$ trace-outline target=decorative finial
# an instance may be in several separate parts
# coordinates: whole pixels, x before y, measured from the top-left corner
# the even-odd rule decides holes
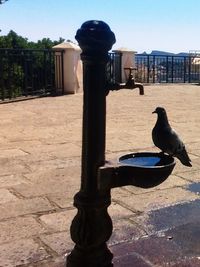
[[[102,53],[107,53],[112,47],[112,46],[116,41],[114,33],[112,32],[110,28],[105,22],[96,20],[91,20],[84,23],[83,23],[81,27],[77,32],[75,37],[84,53],[97,53],[95,52]]]

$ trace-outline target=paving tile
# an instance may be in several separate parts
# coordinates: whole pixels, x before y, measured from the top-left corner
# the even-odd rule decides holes
[[[191,201],[199,198],[199,196],[186,190],[182,188],[171,188],[169,189],[163,190],[159,190],[139,195],[135,195],[128,192],[124,190],[120,189],[115,190],[113,194],[113,199],[118,203],[134,211],[145,211],[162,208],[163,207],[173,205],[177,203],[189,201],[191,200]]]
[[[200,152],[199,154],[200,150],[200,143],[198,142],[193,142],[195,141],[191,142],[187,145],[189,150],[194,152],[195,155],[197,153],[200,157]]]
[[[110,140],[108,137],[107,141],[107,145],[106,152],[109,153],[113,152],[114,151],[127,150],[131,148],[132,146],[132,144],[131,143],[127,141],[128,142],[124,142],[124,140],[119,138],[119,137],[115,136],[117,137],[110,136]]]
[[[192,167],[185,167],[185,166],[181,164],[177,164],[175,170],[174,168],[173,174],[178,175],[180,174],[178,173],[188,173],[194,171],[200,170],[199,158],[194,159],[196,160],[192,160]]]
[[[20,174],[16,175],[15,174],[11,174],[11,175],[0,176],[0,188],[5,188],[10,187],[21,184],[28,183],[30,182],[25,178],[26,177]]]
[[[13,242],[13,241],[34,236],[37,236],[43,233],[47,232],[47,230],[42,226],[32,217],[18,217],[16,218],[3,221],[0,222],[0,244],[9,242]]]
[[[0,158],[1,174],[1,176],[16,174],[14,175],[20,174],[27,173],[31,172],[30,171],[29,167],[24,163],[19,160],[20,159],[15,158],[11,160],[9,160],[6,158]]]
[[[65,180],[67,180],[75,184],[80,184],[80,177],[81,169],[80,162],[80,158],[75,158],[76,165],[74,166],[72,165],[71,167],[70,165],[62,167],[62,166],[57,168],[47,169],[43,168],[42,170],[37,170],[37,171],[25,174],[24,176],[33,183],[46,182],[59,182]],[[73,162],[73,158],[72,157],[71,162]]]
[[[111,246],[115,244],[117,244],[133,240],[136,240],[140,238],[145,235],[147,233],[140,228],[139,229],[139,225],[135,224],[134,222],[127,219],[121,219],[117,220],[113,220],[113,230],[112,235],[107,243]]]
[[[8,190],[6,189],[0,189],[0,205],[4,203],[17,200],[18,198]]]
[[[63,168],[59,168],[51,170],[45,170],[36,172],[29,174],[26,175],[26,178],[30,180],[31,183],[18,185],[12,187],[15,191],[19,193],[25,197],[32,197],[53,194],[65,193],[67,199],[67,197],[73,198],[74,194],[79,191],[80,183],[80,168],[76,166],[76,167]]]
[[[132,266],[139,267],[150,267],[154,266],[152,264],[147,262],[141,257],[137,254],[133,252],[134,253],[126,254],[123,256],[114,258],[113,262],[115,267],[134,267]]]
[[[76,208],[71,210],[68,210],[60,212],[57,212],[40,216],[40,219],[42,223],[43,223],[51,229],[55,231],[64,231],[69,230],[71,223],[72,219],[73,219],[77,212]]]
[[[200,182],[191,182],[193,183],[189,183],[186,187],[185,185],[185,189],[189,191],[197,194],[198,196],[200,193]]]
[[[200,199],[197,199],[197,200],[181,203],[171,206],[166,207],[161,209],[149,211],[149,212],[142,214],[134,218],[133,217],[133,221],[144,227],[147,232],[151,233],[155,233],[161,231],[165,231],[172,228],[190,223],[193,223],[200,222],[200,215],[199,211],[200,207]]]
[[[190,258],[186,258],[182,257],[184,258],[178,260],[172,264],[170,264],[170,267],[200,267],[200,261],[199,257]]]
[[[27,147],[25,151],[26,152],[27,152],[31,155],[40,154],[38,155],[44,154],[43,156],[44,158],[46,154],[52,155],[50,156],[55,157],[64,158],[69,157],[80,156],[81,154],[81,147],[69,142],[68,143],[60,144],[46,144],[33,147]]]
[[[67,193],[67,191],[63,193],[64,192],[60,192],[56,194],[52,193],[54,194],[48,194],[48,196],[47,196],[50,201],[54,203],[61,208],[72,208],[73,206],[73,200],[74,194],[79,190],[73,190],[73,191],[69,193],[68,191]]]
[[[18,186],[14,186],[13,188],[16,192],[25,197],[36,197],[43,196],[51,194],[57,194],[61,193],[66,194],[66,198],[70,198],[72,199],[75,193],[78,191],[79,187],[75,184],[74,183],[72,184],[65,179],[65,180],[54,182],[56,181],[42,181],[37,183],[31,184],[23,184]]]
[[[7,159],[21,156],[25,156],[28,154],[20,149],[1,149],[0,152],[0,158],[9,158]]]
[[[200,181],[200,170],[192,170],[194,171],[186,172],[181,172],[176,175],[181,176],[179,177],[183,178],[191,182],[196,182]]]
[[[151,236],[153,237],[147,237],[134,242],[128,242],[113,246],[111,246],[111,251],[114,253],[115,257],[121,257],[129,254],[136,253],[146,261],[147,262],[153,264],[149,266],[170,266],[170,264],[174,263],[179,259],[181,260],[183,256],[180,249],[173,241],[169,240],[165,237],[157,237]]]
[[[65,254],[70,252],[73,249],[74,245],[73,241],[71,240],[70,233],[68,232],[58,232],[60,233],[56,233],[45,235],[43,235],[40,237],[43,242],[49,247],[53,250],[59,255],[65,255]]]
[[[200,254],[200,246],[199,242],[200,236],[200,228],[199,226],[200,222],[200,218],[197,218],[199,219],[193,217],[193,221],[191,220],[190,222],[185,224],[185,219],[182,225],[175,227],[174,227],[166,232],[165,233],[166,236],[171,236],[169,237],[173,239],[173,242],[177,244],[181,249],[182,253],[187,257],[192,258],[198,258]],[[199,262],[200,264],[200,260],[199,258]]]
[[[0,220],[23,215],[30,214],[36,214],[42,212],[53,210],[55,209],[49,202],[47,199],[37,197],[39,198],[26,199],[22,199],[10,202],[5,203],[1,205],[0,206]]]
[[[79,159],[78,161],[77,158],[78,156],[74,158],[54,158],[49,159],[45,157],[42,160],[38,161],[33,161],[27,162],[27,169],[32,172],[34,172],[46,170],[52,170],[58,168],[56,169],[62,168],[66,168],[70,166],[75,166],[79,165],[77,163],[81,164],[80,163]],[[27,171],[26,173],[28,173]]]
[[[28,267],[66,267],[66,261],[65,257],[58,257],[58,258],[47,260],[43,260],[41,263],[41,261],[37,263],[36,262],[33,266],[32,264],[28,265]]]
[[[9,267],[25,265],[25,264],[37,262],[50,257],[50,256],[47,252],[44,247],[41,246],[32,240],[30,239],[24,239],[10,243],[4,244],[5,245],[0,245],[0,267]]]
[[[111,216],[113,220],[117,220],[123,218],[127,218],[133,215],[134,213],[128,209],[125,208],[118,204],[114,202],[112,202],[110,206],[108,208],[108,212],[110,216]]]

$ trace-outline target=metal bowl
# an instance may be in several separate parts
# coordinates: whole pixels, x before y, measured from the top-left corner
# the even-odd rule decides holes
[[[127,185],[132,185],[143,188],[148,188],[156,186],[166,180],[173,170],[176,163],[173,157],[170,156],[163,153],[143,152],[139,153],[133,153],[121,156],[118,161],[119,165],[117,169],[117,184],[120,184],[120,186]]]

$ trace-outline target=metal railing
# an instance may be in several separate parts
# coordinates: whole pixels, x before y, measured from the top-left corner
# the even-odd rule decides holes
[[[145,83],[194,83],[200,81],[200,57],[196,56],[191,56],[160,55],[138,54],[135,57],[136,70],[135,75],[135,79],[140,82]]]
[[[45,49],[41,50],[25,49],[0,49],[0,100],[14,99],[19,97],[40,96],[54,94],[56,93],[63,94],[64,86],[63,57],[64,50],[49,50]],[[200,82],[200,56],[196,55],[182,56],[168,55],[135,54],[135,64],[136,68],[135,73],[135,81],[143,83],[191,83]],[[122,55],[120,52],[109,52],[110,61],[107,65],[107,77],[110,83],[122,83],[122,71],[121,67]]]
[[[33,96],[39,96],[51,94],[55,94],[56,86],[63,87],[63,51],[56,51],[44,49],[43,50],[23,49],[0,49],[0,100],[13,99],[13,98]],[[60,63],[60,71],[59,80],[57,86],[55,83],[55,65]]]
[[[108,79],[110,83],[121,83],[122,81],[122,77],[121,72],[122,74],[121,67],[121,62],[122,54],[119,52],[110,52],[109,54],[110,60],[109,64],[107,66]]]

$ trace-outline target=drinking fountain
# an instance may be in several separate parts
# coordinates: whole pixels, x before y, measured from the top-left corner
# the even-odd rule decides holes
[[[82,49],[81,58],[83,62],[83,118],[82,141],[81,183],[79,192],[74,197],[74,205],[78,211],[72,222],[70,230],[71,237],[75,244],[74,248],[67,257],[66,267],[109,267],[113,266],[112,260],[113,256],[106,243],[112,234],[112,221],[107,211],[107,209],[111,203],[111,188],[128,185],[132,185],[143,188],[148,188],[153,187],[163,182],[170,174],[175,166],[175,162],[174,158],[164,154],[151,152],[132,153],[121,156],[116,162],[108,162],[105,158],[106,109],[106,98],[110,90],[129,89],[134,89],[135,85],[131,74],[126,84],[110,84],[106,76],[106,67],[109,61],[109,57],[108,52],[112,47],[115,42],[115,36],[108,25],[102,21],[91,20],[93,21],[86,21],[77,32],[75,37]]]

